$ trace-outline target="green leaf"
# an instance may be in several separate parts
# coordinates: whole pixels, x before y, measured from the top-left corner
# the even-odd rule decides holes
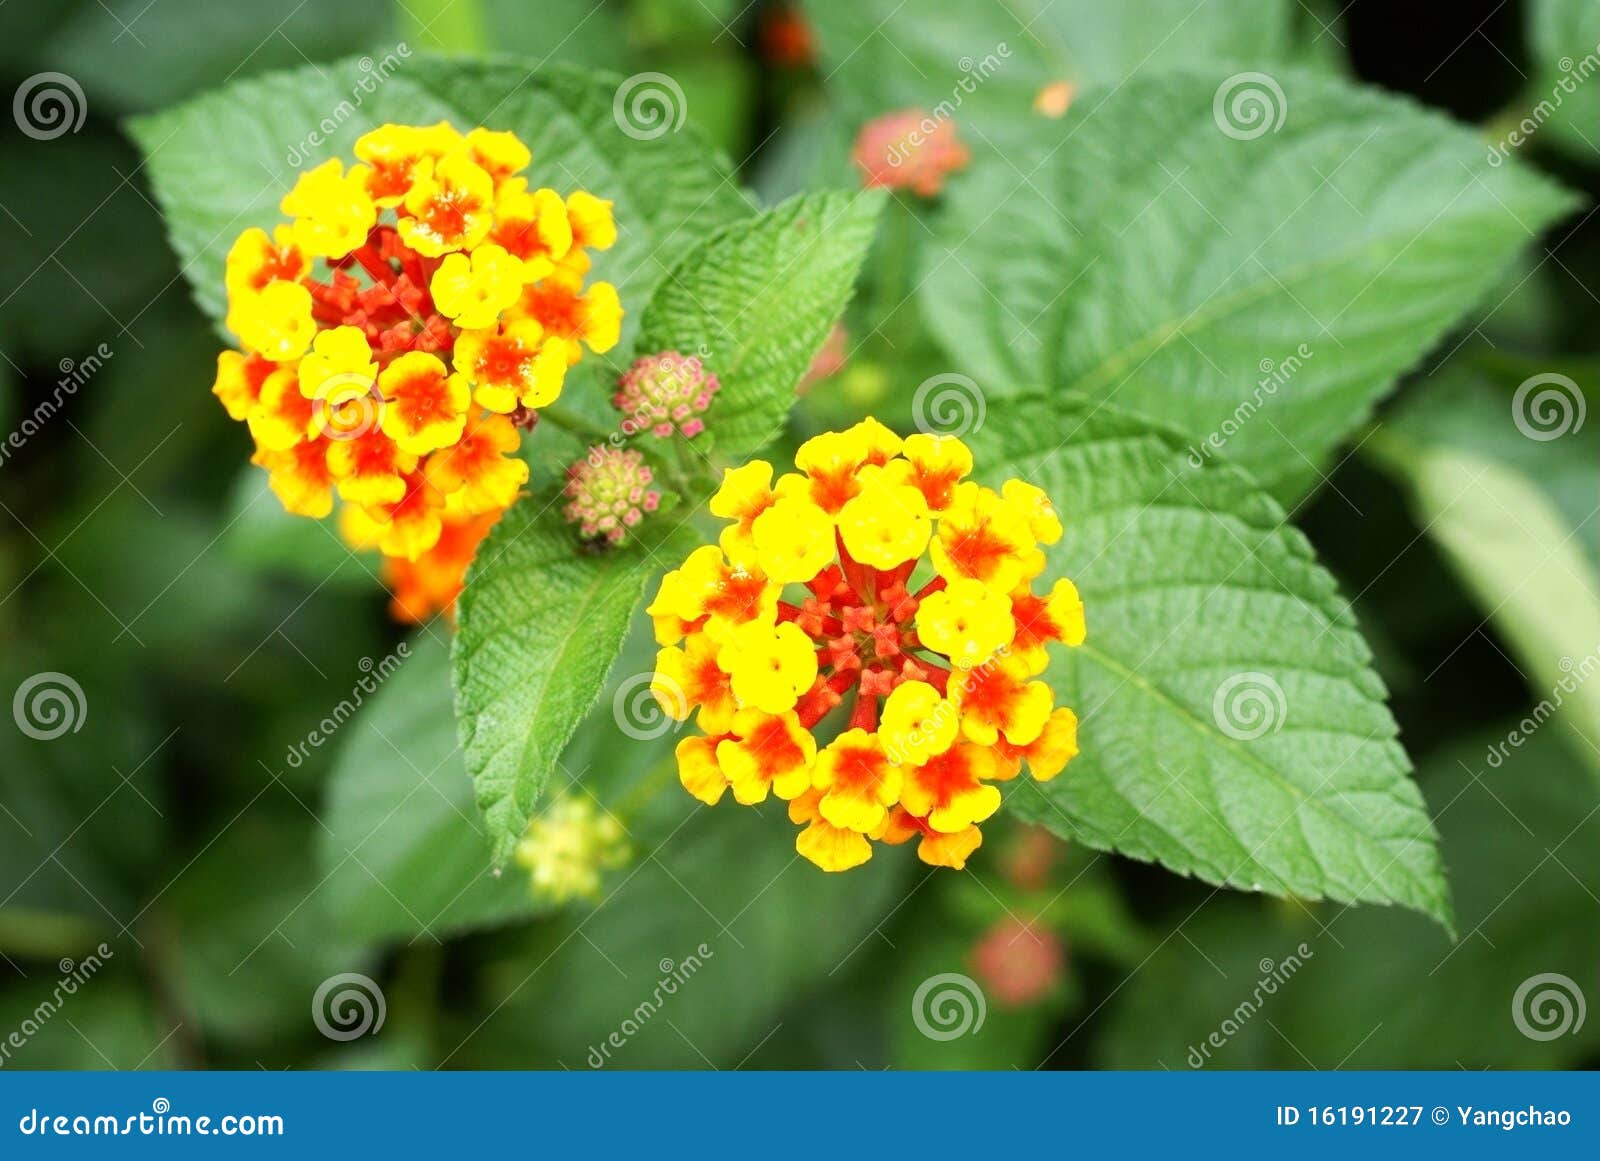
[[[622,548],[597,552],[584,548],[560,512],[560,493],[544,492],[525,498],[506,513],[480,547],[458,604],[459,627],[453,650],[453,675],[461,740],[496,863],[508,858],[575,729],[594,701],[622,644],[631,616],[653,571],[674,561],[688,536],[669,516],[636,531]]]
[[[1439,810],[1442,849],[1452,871],[1464,937],[1454,942],[1415,914],[1370,908],[1316,910],[1224,897],[1176,912],[1183,938],[1169,938],[1115,996],[1100,1038],[1099,1066],[1114,1068],[1194,1067],[1190,1053],[1232,1019],[1238,1030],[1223,1045],[1197,1057],[1205,1068],[1579,1068],[1600,1044],[1600,1028],[1591,1009],[1587,1023],[1555,1037],[1529,1038],[1515,1024],[1513,1002],[1525,981],[1549,973],[1564,975],[1593,1002],[1594,965],[1600,956],[1600,805],[1594,784],[1555,731],[1544,732],[1494,767],[1486,759],[1506,733],[1487,731],[1424,760],[1419,778]],[[1264,960],[1283,970],[1302,943],[1311,954],[1270,994],[1256,994]],[[1239,1011],[1245,1001],[1258,1005],[1253,1013]]]
[[[611,112],[619,78],[596,77],[561,65],[538,69],[536,62],[443,60],[411,54],[406,59],[382,57],[364,71],[355,59],[241,82],[161,113],[132,120],[130,130],[147,155],[147,169],[200,306],[217,319],[223,314],[223,259],[234,238],[248,226],[268,227],[283,219],[276,206],[302,169],[334,156],[349,158],[357,136],[384,122],[427,123],[443,118],[463,128],[480,125],[516,132],[535,154],[528,177],[565,193],[579,187],[614,201],[620,239],[612,249],[595,256],[595,277],[613,280],[630,315],[639,311],[666,270],[709,232],[750,212],[750,204],[733,183],[731,167],[689,126],[641,141],[623,132]]]
[[[1497,374],[1462,358],[1417,390],[1368,442],[1370,453],[1410,491],[1416,521],[1449,559],[1515,657],[1538,702],[1533,711],[1537,722],[1554,713],[1575,735],[1579,754],[1600,774],[1600,525],[1597,519],[1596,463],[1600,463],[1600,425],[1581,421],[1588,409],[1584,388],[1577,380],[1541,366],[1500,365]],[[1529,389],[1519,402],[1515,390],[1524,371]]]
[[[1473,135],[1409,104],[1317,75],[1287,70],[1254,89],[1215,70],[1147,78],[1079,99],[1082,112],[1037,127],[1003,165],[977,166],[954,182],[939,244],[930,247],[921,303],[952,358],[992,396],[1051,384],[1157,418],[1179,430],[1203,455],[1222,454],[1282,494],[1295,495],[1393,382],[1492,286],[1519,249],[1574,201],[1554,185],[1514,165],[1490,166]],[[1228,117],[1234,108],[1263,114],[1254,125]]]
[[[432,936],[524,917],[538,911],[523,874],[495,875],[490,868],[490,842],[473,801],[472,786],[457,738],[450,688],[449,653],[442,625],[426,628],[406,644],[407,654],[370,700],[344,725],[339,758],[330,781],[321,856],[326,883],[319,897],[341,933],[368,938]],[[380,663],[365,679],[376,684],[388,665]]]
[[[873,931],[905,896],[909,867],[917,866],[905,850],[881,847],[869,863],[846,874],[823,873],[795,854],[793,827],[776,799],[760,810],[733,806],[703,807],[675,787],[662,804],[648,835],[635,825],[633,839],[643,852],[636,865],[616,873],[595,909],[531,931],[492,956],[485,972],[488,1012],[462,1028],[460,1054],[445,1061],[452,1067],[693,1068],[740,1066],[781,1025],[809,1022],[806,994],[853,966],[880,942]]]
[[[799,196],[753,218],[727,227],[683,258],[644,311],[639,350],[699,352],[722,384],[709,418],[720,451],[737,460],[763,447],[782,425],[793,404],[797,384],[848,301],[884,203],[881,194],[834,192]]]
[[[1011,800],[1024,816],[1092,846],[1155,862],[1214,883],[1301,897],[1400,903],[1451,925],[1451,912],[1432,827],[1367,650],[1332,579],[1278,505],[1238,470],[1214,462],[1195,467],[1176,439],[1136,419],[1073,398],[1029,398],[990,411],[976,456],[995,479],[1017,475],[1045,489],[1064,516],[1067,532],[1049,552],[1045,576],[1064,575],[1078,583],[1087,612],[1088,642],[1056,661],[1049,674],[1059,699],[1082,718],[1081,755],[1051,783],[1020,785]]]
[[[882,113],[905,108],[949,108],[966,142],[982,154],[998,149],[1032,118],[1032,100],[1043,86],[1064,79],[1078,86],[1121,83],[1131,76],[1228,61],[1247,61],[1257,68],[1283,64],[1301,54],[1296,25],[1301,9],[1291,0],[1126,0],[1112,5],[1095,0],[1061,0],[1020,9],[1006,0],[972,0],[938,6],[900,4],[897,0],[860,0],[854,3],[816,5],[806,13],[817,27],[827,80],[854,126]]]

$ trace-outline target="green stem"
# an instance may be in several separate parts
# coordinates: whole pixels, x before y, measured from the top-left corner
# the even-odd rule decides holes
[[[884,217],[880,259],[877,265],[877,283],[874,296],[877,331],[891,351],[901,345],[897,340],[905,335],[910,327],[905,317],[914,312],[914,305],[906,300],[910,294],[911,230],[916,224],[915,212],[901,197],[891,197]]]
[[[604,443],[609,441],[613,433],[605,430],[573,412],[553,404],[538,408],[538,414],[542,421],[548,422],[584,439],[597,443]]]

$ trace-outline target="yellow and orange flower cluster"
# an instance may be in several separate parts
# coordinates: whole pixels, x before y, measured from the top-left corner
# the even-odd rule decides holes
[[[610,203],[582,190],[563,196],[518,176],[532,156],[514,134],[476,128],[464,134],[443,122],[430,126],[383,125],[356,141],[354,166],[333,158],[302,174],[280,204],[290,223],[242,233],[226,257],[227,323],[244,349],[220,353],[214,390],[232,418],[247,422],[272,489],[291,512],[321,519],[341,500],[340,527],[351,546],[382,551],[398,614],[415,620],[452,601],[477,542],[528,479],[527,464],[515,454],[538,409],[555,400],[584,347],[602,353],[617,343],[622,311],[613,285],[586,281],[592,250],[604,250],[617,239]]]
[[[1036,780],[1052,779],[1077,752],[1077,720],[1042,680],[1049,644],[1080,645],[1085,632],[1083,607],[1073,583],[1062,578],[1041,594],[1032,588],[1046,561],[1040,547],[1061,537],[1062,523],[1042,490],[1013,478],[997,492],[966,479],[974,467],[970,450],[957,438],[926,435],[901,438],[870,418],[846,431],[819,435],[800,446],[794,472],[773,480],[773,466],[760,460],[727,472],[710,510],[729,521],[717,545],[700,547],[664,579],[650,608],[660,649],[652,689],[667,712],[682,721],[693,712],[702,731],[677,744],[680,780],[693,796],[713,805],[729,790],[742,805],[763,802],[771,793],[788,802],[800,853],[826,870],[845,870],[871,858],[871,839],[897,843],[920,837],[919,856],[930,864],[960,868],[982,841],[978,826],[1001,804],[996,782],[1016,777],[1025,763]],[[814,732],[843,726],[824,744]]]

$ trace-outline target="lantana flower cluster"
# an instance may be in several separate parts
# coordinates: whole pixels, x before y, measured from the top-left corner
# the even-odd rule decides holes
[[[280,204],[290,223],[242,233],[226,257],[227,323],[243,349],[220,353],[214,391],[232,418],[247,423],[272,489],[291,513],[325,518],[340,500],[340,530],[353,547],[380,549],[399,616],[418,620],[451,602],[478,542],[528,479],[527,464],[515,454],[538,409],[558,398],[569,365],[616,345],[622,312],[615,287],[600,280],[585,285],[592,250],[605,250],[617,239],[610,203],[581,189],[564,197],[518,176],[531,162],[530,150],[513,134],[476,128],[464,134],[442,121],[432,126],[384,125],[355,142],[356,165],[333,158],[302,174]]]
[[[874,839],[896,844],[917,837],[923,862],[959,868],[982,841],[979,827],[1001,804],[997,784],[1027,769],[1038,781],[1054,778],[1077,752],[1077,719],[1039,678],[1048,665],[1048,645],[1080,645],[1086,632],[1082,602],[1069,579],[1036,591],[1046,546],[1062,536],[1062,524],[1044,492],[1023,480],[1008,480],[998,492],[972,481],[973,455],[959,438],[931,435],[900,437],[870,418],[844,432],[821,434],[799,447],[795,472],[773,479],[773,466],[760,460],[726,472],[710,511],[728,521],[717,544],[700,547],[664,578],[650,608],[660,649],[652,688],[665,710],[680,722],[693,714],[700,731],[676,745],[680,781],[693,796],[713,805],[729,791],[740,804],[759,804],[773,794],[787,802],[800,853],[826,870],[844,870],[869,860]]]

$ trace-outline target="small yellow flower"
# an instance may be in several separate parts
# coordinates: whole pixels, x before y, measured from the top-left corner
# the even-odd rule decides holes
[[[438,257],[452,250],[470,249],[482,242],[493,224],[494,183],[489,174],[463,154],[455,153],[437,162],[426,161],[402,203],[407,213],[398,220],[399,234],[404,243],[423,256]]]
[[[498,182],[503,182],[527,167],[531,160],[531,152],[513,133],[477,127],[467,133],[464,145],[471,160]]]
[[[785,800],[797,798],[810,788],[816,752],[815,740],[792,711],[771,715],[754,708],[746,708],[736,713],[731,735],[717,744],[716,757],[737,801],[746,806],[764,801],[770,792]]]
[[[312,297],[304,285],[276,280],[266,286],[260,292],[233,303],[226,321],[246,349],[276,362],[288,362],[299,358],[307,349],[316,333],[316,325],[312,313]]]
[[[777,501],[753,521],[751,535],[760,569],[768,577],[781,584],[811,579],[834,555],[833,523],[826,512],[811,501],[795,497],[787,497]]]
[[[889,807],[900,799],[903,772],[886,757],[879,735],[857,728],[846,731],[818,753],[812,784],[823,793],[817,806],[821,817],[834,826],[866,834],[882,823]]]
[[[879,468],[863,468],[860,492],[841,507],[837,517],[838,530],[849,552],[856,560],[882,570],[888,570],[921,556],[928,544],[932,526],[923,493],[908,484],[897,484]]]
[[[380,374],[378,384],[384,400],[381,423],[383,431],[404,450],[416,454],[424,454],[449,445],[461,439],[472,394],[463,376],[450,373],[439,359],[429,353],[411,351],[392,361]]]
[[[790,622],[774,626],[752,621],[734,628],[718,654],[718,663],[730,676],[733,693],[740,703],[774,714],[790,710],[815,679],[818,666],[814,646],[802,630]]]
[[[898,764],[919,764],[948,749],[955,741],[960,728],[960,719],[955,706],[928,683],[913,681],[898,685],[889,695],[883,707],[879,733],[889,759]]]
[[[722,483],[709,502],[709,510],[714,515],[735,522],[723,530],[720,537],[721,547],[730,559],[756,562],[757,554],[752,529],[755,520],[777,501],[777,497],[772,488],[772,465],[758,460],[742,466],[725,470]]]
[[[1000,649],[1010,644],[1015,634],[1010,598],[970,578],[959,578],[921,601],[916,622],[918,635],[925,645],[949,657],[959,670],[984,664]]]
[[[565,205],[574,247],[607,250],[615,243],[618,235],[612,212],[613,203],[580,189],[568,195]]]
[[[433,276],[430,287],[434,301],[441,312],[465,329],[480,329],[493,326],[501,312],[517,301],[522,289],[522,264],[497,245],[487,242],[473,250],[469,258],[466,254],[452,253],[446,256]]]
[[[282,212],[295,218],[292,230],[293,242],[307,254],[322,257],[341,256],[361,245],[377,220],[377,208],[363,186],[359,174],[345,174],[342,161],[331,159],[299,176],[295,185],[281,201]]]
[[[309,352],[299,364],[299,387],[304,397],[321,400],[330,405],[338,401],[333,394],[343,396],[355,391],[367,391],[376,383],[378,368],[365,334],[354,326],[342,326],[317,332]]]

